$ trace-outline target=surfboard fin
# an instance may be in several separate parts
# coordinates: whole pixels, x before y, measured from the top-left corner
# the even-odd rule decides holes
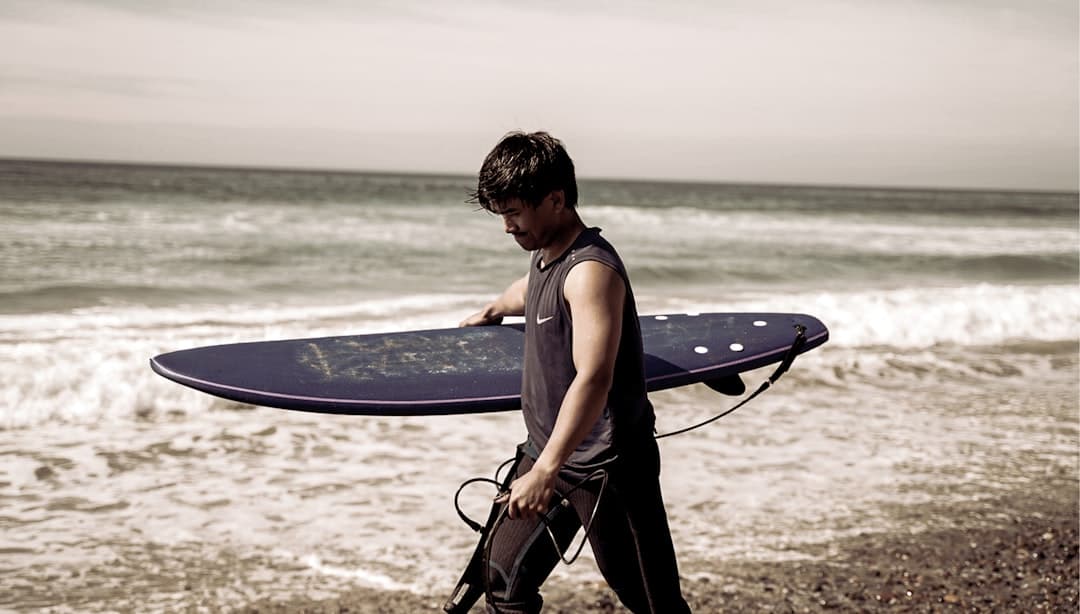
[[[736,396],[743,394],[746,390],[745,384],[738,374],[735,374],[703,381],[704,384],[714,391],[727,395]]]

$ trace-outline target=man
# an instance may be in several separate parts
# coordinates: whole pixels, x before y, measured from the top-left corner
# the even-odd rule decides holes
[[[505,316],[526,316],[522,407],[528,435],[510,489],[495,500],[506,508],[488,535],[486,564],[488,612],[538,612],[542,605],[539,589],[578,528],[583,525],[601,573],[625,606],[634,612],[689,612],[680,589],[674,552],[659,486],[659,453],[653,436],[654,414],[646,395],[641,337],[634,299],[623,262],[598,229],[585,227],[576,210],[577,188],[573,163],[560,141],[543,132],[508,134],[484,159],[473,200],[502,218],[507,233],[532,254],[529,271],[492,302],[462,322],[462,326],[499,324]]]

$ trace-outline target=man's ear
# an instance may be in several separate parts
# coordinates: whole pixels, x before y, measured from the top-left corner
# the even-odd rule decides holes
[[[565,196],[564,191],[560,189],[561,190],[553,190],[548,196],[552,201],[553,206],[554,210],[558,211],[564,208],[565,204]]]

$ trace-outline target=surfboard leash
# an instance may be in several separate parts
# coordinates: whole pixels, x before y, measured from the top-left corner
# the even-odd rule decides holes
[[[795,339],[777,368],[760,386],[757,390],[734,406],[718,414],[696,424],[673,431],[654,435],[655,440],[686,433],[708,425],[734,412],[768,389],[788,371],[794,360],[806,342],[806,326],[797,323],[794,327],[796,331]]]

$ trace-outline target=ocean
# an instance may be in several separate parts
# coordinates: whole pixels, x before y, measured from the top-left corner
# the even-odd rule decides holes
[[[70,611],[224,610],[260,598],[331,595],[352,586],[448,595],[476,541],[452,508],[453,493],[465,478],[491,474],[525,435],[519,414],[402,418],[316,415],[239,405],[189,390],[152,374],[147,359],[160,352],[218,343],[454,326],[526,271],[527,257],[503,231],[500,219],[465,203],[470,177],[5,161],[0,172],[0,609]],[[1073,491],[1079,486],[1080,214],[1077,194],[912,190],[582,180],[580,214],[618,247],[631,273],[640,312],[791,311],[816,315],[832,330],[828,344],[800,358],[776,388],[708,428],[662,441],[664,493],[683,575],[706,578],[714,560],[783,560],[807,556],[799,548],[862,533],[975,525],[989,518],[936,516],[914,523],[902,509],[984,499],[1023,489]],[[670,431],[720,412],[736,401],[696,385],[652,395],[661,431]],[[574,567],[555,570],[565,582],[593,582],[600,578],[587,554]],[[483,517],[491,493],[478,486],[463,498],[469,514]],[[751,390],[770,373],[767,368],[744,377]]]

